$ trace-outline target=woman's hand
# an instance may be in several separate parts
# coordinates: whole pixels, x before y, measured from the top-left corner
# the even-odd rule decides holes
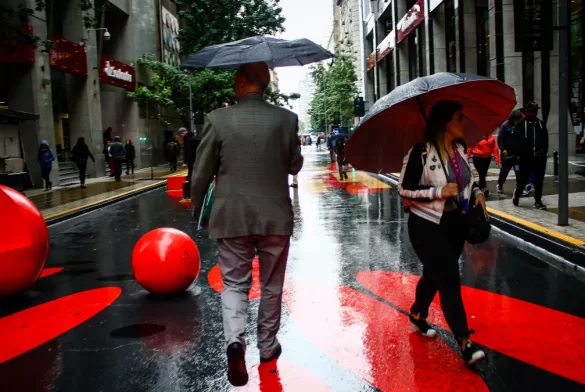
[[[488,213],[486,205],[485,195],[482,193],[481,193],[477,195],[475,202],[475,206],[481,205],[484,211],[485,216],[488,217]]]
[[[459,189],[458,184],[454,183],[449,183],[443,187],[441,191],[441,197],[442,199],[446,199],[458,196],[459,194]]]

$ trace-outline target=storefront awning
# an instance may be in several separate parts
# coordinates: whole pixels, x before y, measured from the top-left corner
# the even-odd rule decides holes
[[[0,108],[0,122],[18,122],[32,120],[37,120],[40,116],[37,114],[12,110],[8,109]]]

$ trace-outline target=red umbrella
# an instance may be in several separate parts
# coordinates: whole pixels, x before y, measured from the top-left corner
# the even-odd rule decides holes
[[[484,136],[488,136],[509,117],[517,102],[513,88],[498,80],[476,75],[448,73],[438,73],[433,75],[419,78],[398,87],[375,103],[346,144],[346,157],[354,168],[376,173],[384,173],[399,172],[402,166],[404,156],[415,143],[423,141],[426,124],[426,117],[435,103],[444,100],[458,101],[463,107],[463,113],[466,120],[465,141],[468,146],[473,146]]]

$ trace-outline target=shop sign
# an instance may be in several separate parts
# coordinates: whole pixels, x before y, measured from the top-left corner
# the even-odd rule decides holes
[[[49,51],[49,56],[50,64],[52,68],[79,75],[86,76],[88,75],[87,55],[86,48],[71,41],[60,38],[53,38],[53,42],[55,43],[55,47]]]
[[[30,64],[35,64],[35,49],[33,46],[25,44],[13,44],[5,41],[0,49],[0,63]],[[25,30],[26,34],[33,36],[33,31],[32,26],[28,25]],[[10,49],[6,48],[9,47]]]
[[[552,15],[552,2],[549,0],[514,0],[514,14],[515,52],[532,51],[549,51],[553,49],[553,35],[552,24],[553,20]]]
[[[395,47],[395,29],[388,34],[380,44],[377,49],[377,61],[380,61],[390,53],[392,52],[392,51]]]
[[[376,50],[369,55],[366,60],[366,68],[368,72],[375,67],[376,63],[377,54],[377,50]]]
[[[113,85],[134,91],[136,83],[136,75],[135,68],[126,64],[103,56],[101,59],[99,73],[101,82],[107,84]]]
[[[418,26],[424,21],[424,0],[418,0],[415,4],[397,24],[397,36],[396,42],[399,43],[403,40]]]
[[[429,8],[428,12],[430,13],[436,8],[444,1],[442,0],[429,0]]]

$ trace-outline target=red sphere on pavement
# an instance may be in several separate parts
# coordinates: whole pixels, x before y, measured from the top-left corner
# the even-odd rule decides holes
[[[48,239],[48,231],[42,215],[29,198],[14,189],[0,185],[0,215],[2,219],[0,226],[0,298],[20,293],[26,290],[37,280],[43,269],[47,259],[49,246]]]
[[[174,294],[186,290],[198,276],[200,269],[200,257],[196,244],[186,233],[172,228],[160,228],[151,231],[142,236],[135,246],[132,255],[132,266],[134,275],[138,283],[150,292],[157,294]]]

